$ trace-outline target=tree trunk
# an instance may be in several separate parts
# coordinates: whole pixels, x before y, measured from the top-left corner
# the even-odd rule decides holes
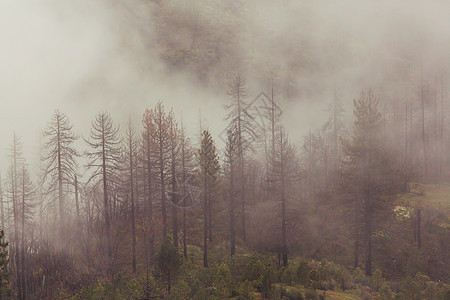
[[[420,251],[421,247],[421,209],[418,209],[417,214],[417,238],[418,248]]]
[[[182,170],[183,190],[183,221],[182,219],[183,225],[182,223],[183,229],[183,254],[185,259],[187,259],[187,251],[186,230],[186,183],[186,179],[185,158],[185,143],[184,132],[183,130],[182,143]]]
[[[207,233],[208,228],[207,224],[207,177],[208,175],[206,167],[204,170],[204,192],[203,215],[204,221],[203,244],[204,248],[203,255],[203,264],[205,268],[208,268],[207,253]]]
[[[25,274],[25,264],[26,266],[25,259],[25,192],[26,194],[25,187],[25,170],[23,167],[22,174],[22,211],[21,238],[21,273],[22,295],[22,299],[26,299]]]
[[[365,198],[365,210],[364,214],[365,218],[365,235],[366,255],[365,260],[366,272],[365,272],[367,276],[371,276],[372,274],[372,218],[371,203],[370,194],[367,194]]]
[[[136,237],[135,214],[135,206],[134,183],[133,160],[133,146],[132,133],[130,128],[129,130],[129,157],[130,177],[130,181],[131,203],[131,221],[132,243],[132,269],[133,273],[136,273]]]
[[[148,207],[149,205],[148,215],[150,226],[149,231],[149,249],[150,265],[154,264],[153,263],[154,247],[154,238],[153,217],[153,213],[152,186],[152,181],[151,158],[150,135],[150,133],[147,129],[146,133],[147,145],[146,143],[147,150],[146,148],[147,160],[147,169],[148,201]]]
[[[178,189],[176,181],[176,168],[175,163],[176,165],[174,146],[174,144],[172,140],[171,150],[171,165],[172,187],[172,225],[173,239],[173,243],[176,248],[178,248],[178,224],[177,213],[178,197],[177,195]],[[175,138],[176,137],[172,136],[171,139]],[[173,136],[173,131],[172,134]]]
[[[113,257],[112,254],[111,228],[110,217],[110,212],[108,200],[107,181],[106,159],[105,138],[105,120],[102,115],[102,165],[103,187],[103,201],[104,207],[105,223],[107,238],[108,261],[107,264],[108,273],[113,277],[112,262]]]
[[[282,235],[282,249],[283,267],[287,267],[288,262],[287,251],[287,245],[286,222],[286,208],[285,187],[285,183],[284,164],[283,141],[283,133],[281,130],[280,137],[280,164],[281,186],[281,203]]]
[[[359,225],[358,210],[355,210],[355,228],[354,247],[354,267],[355,269],[359,267]]]
[[[167,222],[166,203],[165,188],[164,167],[163,145],[162,128],[161,129],[162,123],[162,118],[160,114],[159,119],[160,124],[159,128],[159,155],[160,173],[161,195],[161,208],[162,212],[163,228],[163,238],[164,240],[167,236]]]
[[[80,210],[79,206],[78,189],[78,182],[77,177],[76,175],[74,179],[75,189],[75,194],[76,210],[77,219],[76,221],[77,225],[80,220]]]
[[[232,159],[230,156],[230,190],[229,194],[230,208],[230,248],[231,246],[230,252],[231,256],[235,256],[235,214],[234,193],[234,168]]]
[[[427,179],[428,172],[427,151],[426,139],[425,130],[425,118],[424,97],[424,89],[423,85],[422,68],[422,64],[421,67],[420,73],[421,81],[421,103],[422,123],[422,141],[423,151],[424,171],[424,175],[426,181]]]
[[[209,242],[211,242],[213,241],[212,236],[212,211],[211,194],[211,186],[209,186],[208,189],[208,226]]]

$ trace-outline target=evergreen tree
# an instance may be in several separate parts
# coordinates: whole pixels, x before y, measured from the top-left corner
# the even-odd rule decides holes
[[[203,236],[204,256],[204,267],[208,268],[207,251],[208,223],[208,208],[211,204],[211,189],[213,185],[217,179],[218,172],[220,167],[218,157],[213,139],[208,131],[204,130],[202,134],[201,145],[198,154],[198,158],[199,164],[201,168],[201,175],[203,186],[203,210],[204,232]]]
[[[377,108],[378,100],[371,90],[363,90],[358,100],[354,100],[354,114],[355,118],[351,140],[343,140],[343,151],[346,158],[344,171],[343,184],[346,193],[351,195],[355,223],[354,227],[355,233],[355,268],[358,264],[359,248],[359,227],[364,224],[364,239],[366,273],[369,277],[372,273],[372,259],[373,237],[376,227],[374,220],[375,212],[387,211],[391,199],[396,187],[394,167],[392,160],[387,150],[383,130],[383,122],[381,114]]]
[[[166,237],[162,243],[155,257],[156,266],[160,272],[167,276],[168,286],[168,291],[172,290],[171,289],[171,281],[178,271],[182,264],[182,256],[178,253],[178,248],[174,246],[172,241],[170,237]]]
[[[270,170],[269,180],[276,189],[277,198],[280,199],[281,209],[281,252],[284,266],[286,267],[288,262],[287,251],[287,209],[288,199],[290,195],[289,192],[292,185],[291,184],[295,179],[296,167],[295,154],[294,149],[289,140],[286,132],[283,126],[279,125],[276,129],[275,136],[275,140],[273,152],[274,156]]]

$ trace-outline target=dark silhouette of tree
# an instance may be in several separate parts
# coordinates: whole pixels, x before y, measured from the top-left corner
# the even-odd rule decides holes
[[[126,134],[127,142],[126,148],[128,159],[128,177],[131,205],[131,222],[132,244],[132,269],[133,273],[136,273],[136,223],[135,216],[136,212],[135,205],[134,179],[134,164],[135,166],[134,160],[136,155],[137,147],[137,142],[135,138],[135,133],[134,129],[131,124],[131,120],[129,120]]]
[[[172,223],[172,233],[174,246],[178,248],[178,214],[177,207],[179,204],[179,188],[177,180],[177,165],[180,147],[180,131],[174,117],[173,109],[169,114],[169,132],[170,136],[169,139],[170,149],[171,181],[171,189]]]
[[[171,161],[170,153],[171,149],[170,144],[170,116],[166,115],[162,102],[158,102],[156,106],[152,111],[153,129],[150,133],[152,142],[154,146],[154,151],[155,165],[158,169],[159,185],[161,197],[161,207],[163,226],[163,238],[167,237],[167,210],[166,187],[166,182],[170,176],[170,159]]]
[[[85,141],[90,148],[86,153],[89,160],[87,167],[93,172],[89,178],[88,183],[97,180],[102,182],[103,196],[103,211],[105,222],[107,245],[107,265],[108,273],[112,275],[113,271],[112,267],[113,253],[111,231],[111,217],[109,195],[109,191],[116,177],[116,173],[119,169],[120,149],[120,139],[118,135],[119,128],[114,125],[110,115],[105,112],[96,115],[95,119],[92,123],[90,134],[90,139]]]
[[[20,212],[21,230],[21,275],[22,293],[23,299],[27,298],[26,294],[27,282],[27,276],[26,272],[27,268],[26,257],[26,249],[28,248],[26,238],[26,232],[30,233],[31,231],[32,221],[34,209],[34,197],[35,189],[30,177],[29,171],[23,163],[21,170],[20,178],[21,184],[20,188],[21,194],[21,204],[19,208]]]
[[[235,255],[235,244],[236,242],[235,231],[235,175],[236,169],[235,169],[237,157],[236,142],[236,137],[231,129],[227,133],[227,137],[225,153],[225,163],[224,170],[225,174],[228,178],[228,189],[229,213],[229,224],[230,246],[230,255],[233,256]]]
[[[52,198],[52,202],[58,201],[60,230],[61,238],[64,238],[64,226],[67,218],[65,204],[64,186],[73,185],[76,174],[77,166],[76,160],[78,154],[73,144],[79,137],[73,133],[71,124],[67,116],[57,110],[54,114],[43,135],[48,139],[44,146],[46,153],[43,158],[45,166],[45,173],[44,182],[48,185],[46,192]]]
[[[160,272],[167,276],[168,286],[168,291],[172,290],[171,289],[171,280],[173,276],[175,276],[182,264],[182,256],[178,252],[178,248],[174,246],[170,237],[166,237],[162,243],[155,257],[155,261],[156,265]]]
[[[246,203],[245,198],[245,188],[246,184],[245,177],[245,151],[249,148],[252,141],[257,136],[252,116],[246,111],[247,105],[246,101],[247,96],[246,79],[239,73],[232,81],[229,86],[228,94],[231,100],[231,102],[225,106],[228,111],[226,118],[230,123],[229,127],[236,131],[239,174],[241,206],[241,214],[242,236],[244,243],[246,240],[246,220],[245,207]]]
[[[270,181],[272,182],[272,186],[276,186],[276,194],[277,194],[281,204],[281,252],[284,266],[287,266],[288,262],[287,249],[287,218],[286,213],[290,187],[291,183],[294,181],[296,172],[296,165],[294,149],[289,140],[286,131],[282,125],[278,125],[275,134],[275,140],[273,153],[275,154],[270,171]]]
[[[206,130],[202,132],[201,146],[198,152],[198,161],[201,168],[201,175],[203,186],[203,222],[204,220],[203,245],[204,249],[203,254],[204,267],[207,268],[208,266],[207,251],[208,247],[207,243],[208,235],[208,206],[211,201],[212,200],[207,198],[212,194],[209,191],[216,180],[219,169],[219,161],[214,142],[209,132]]]
[[[387,150],[383,132],[383,122],[381,114],[377,108],[378,100],[371,90],[362,90],[359,100],[354,100],[354,112],[355,118],[351,140],[343,140],[343,149],[345,156],[344,183],[345,189],[353,201],[353,210],[355,214],[355,267],[358,263],[359,248],[359,227],[364,224],[365,270],[369,277],[372,273],[372,262],[373,234],[376,228],[374,217],[375,212],[389,211],[389,204],[392,200],[392,196],[396,191],[396,184],[394,167],[392,159]]]
[[[143,153],[143,163],[145,164],[146,174],[146,183],[147,187],[146,192],[148,204],[149,233],[149,253],[150,265],[153,264],[154,248],[154,240],[155,234],[153,226],[154,222],[153,217],[153,193],[154,189],[153,178],[153,169],[152,169],[154,165],[153,156],[155,149],[154,149],[156,145],[153,142],[152,135],[155,130],[152,111],[148,109],[146,109],[143,115],[142,121],[143,127],[142,137]]]
[[[13,237],[13,252],[14,250],[13,260],[15,268],[15,285],[17,289],[17,296],[19,300],[25,299],[22,282],[22,264],[19,239],[20,231],[20,201],[21,203],[20,194],[20,176],[19,169],[21,164],[23,164],[22,149],[22,145],[18,136],[14,132],[12,143],[10,147],[10,166],[8,174],[8,185],[7,190],[9,199],[12,204],[13,230],[14,230]]]

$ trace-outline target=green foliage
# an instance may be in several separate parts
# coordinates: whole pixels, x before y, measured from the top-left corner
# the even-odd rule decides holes
[[[419,272],[423,272],[425,269],[425,261],[421,254],[421,253],[417,248],[416,246],[412,246],[410,250],[409,255],[406,261],[404,268],[404,273],[408,276],[413,276]]]
[[[134,279],[128,279],[119,273],[112,282],[106,279],[98,280],[86,288],[81,290],[70,299],[75,300],[99,300],[106,299],[110,300],[129,299],[141,299],[145,298],[145,284],[141,281]],[[68,299],[66,292],[62,289],[60,289],[60,295],[61,299]],[[152,288],[156,286],[155,280],[151,278],[149,284]]]
[[[226,298],[231,296],[233,289],[234,285],[234,281],[231,275],[230,269],[228,267],[225,263],[221,263],[221,264],[215,267],[214,270],[214,283],[213,281],[214,294],[220,298]]]
[[[379,291],[380,299],[383,300],[390,300],[394,299],[394,294],[391,289],[389,285],[385,283],[381,286],[381,287]]]
[[[353,279],[356,285],[360,287],[362,286],[366,286],[369,284],[369,280],[367,276],[365,274],[360,268],[356,268],[353,274]]]
[[[208,130],[204,130],[202,134],[201,146],[198,152],[198,156],[199,164],[203,173],[203,176],[207,176],[216,181],[217,174],[220,168],[219,161],[214,141]]]
[[[253,281],[257,280],[261,277],[263,273],[265,268],[263,263],[260,259],[256,254],[253,254],[250,259],[248,263],[246,265],[244,269],[244,279],[249,279],[247,280]]]
[[[308,300],[317,300],[318,298],[318,297],[317,293],[313,290],[306,290],[305,295],[305,299]]]
[[[291,265],[286,266],[288,267],[283,267],[280,271],[281,276],[280,279],[281,283],[286,284],[287,284],[290,286],[292,286],[292,284],[295,278],[294,277],[296,273],[294,269]]]
[[[446,292],[448,295],[448,285],[438,283],[430,281],[429,277],[419,272],[413,277],[409,276],[401,281],[400,288],[399,299],[408,299],[412,300],[427,299],[446,299]]]
[[[301,260],[297,268],[296,272],[299,283],[305,287],[310,286],[310,280],[311,282],[310,276],[311,268],[306,260]]]
[[[246,280],[240,285],[239,290],[239,295],[238,299],[241,300],[253,300],[254,298],[253,294],[254,288],[252,284],[249,280]]]
[[[170,280],[170,276],[175,275],[179,270],[182,264],[183,260],[182,255],[178,251],[178,249],[174,246],[170,237],[167,237],[162,243],[155,257],[155,262],[157,270],[168,277],[169,282]]]
[[[0,231],[0,299],[12,299],[11,292],[9,285],[9,280],[10,272],[8,271],[9,255],[7,248],[8,248],[8,242],[5,241],[4,236],[4,232],[1,228]]]
[[[270,260],[266,260],[266,261],[262,275],[260,276],[259,283],[259,287],[263,297],[270,297],[274,295],[275,291],[275,290],[272,284],[276,282],[277,271],[274,263]]]
[[[258,291],[261,292],[262,296],[265,297],[273,296],[275,292],[273,285],[273,283],[277,282],[278,277],[278,273],[275,264],[272,259],[260,257],[256,255],[252,255],[245,267],[244,274],[244,280],[253,281]]]
[[[370,276],[369,283],[371,289],[378,292],[383,284],[385,283],[385,279],[384,278],[381,271],[378,268],[371,277]]]

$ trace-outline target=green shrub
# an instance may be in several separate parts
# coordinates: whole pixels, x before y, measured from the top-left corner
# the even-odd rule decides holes
[[[238,299],[241,300],[253,300],[254,298],[253,294],[254,288],[252,284],[249,280],[246,280],[240,285],[239,290],[239,295]]]
[[[215,267],[214,270],[214,275],[213,288],[214,286],[215,295],[222,298],[227,298],[231,296],[233,289],[234,285],[234,281],[231,275],[230,269],[228,267],[225,263],[221,263],[221,264]]]
[[[263,297],[270,297],[274,296],[275,290],[272,284],[276,282],[277,272],[275,265],[272,260],[267,260],[265,265],[263,271],[262,275],[260,276],[259,283],[260,283],[259,287]]]
[[[257,280],[261,277],[263,273],[265,268],[263,263],[260,258],[257,255],[253,254],[250,259],[246,265],[244,269],[244,279],[247,279],[251,281]]]
[[[379,291],[380,297],[381,300],[390,300],[394,299],[394,295],[390,287],[387,283],[384,283],[381,287]]]
[[[385,280],[383,276],[381,271],[378,268],[370,278],[369,281],[369,285],[371,288],[373,290],[377,292],[379,291],[381,287],[385,282]]]
[[[310,286],[310,276],[311,268],[306,260],[301,260],[297,268],[296,273],[298,281],[301,285],[306,286],[304,287]]]

